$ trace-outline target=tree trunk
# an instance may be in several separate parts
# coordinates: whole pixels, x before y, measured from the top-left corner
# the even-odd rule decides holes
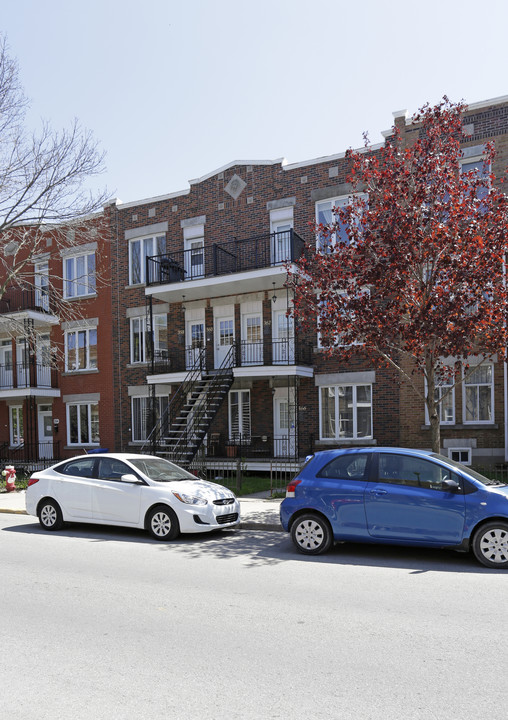
[[[440,425],[439,402],[436,402],[435,393],[435,372],[433,364],[430,358],[428,358],[426,364],[427,393],[426,402],[429,417],[431,433],[431,447],[433,452],[437,453],[441,453]]]

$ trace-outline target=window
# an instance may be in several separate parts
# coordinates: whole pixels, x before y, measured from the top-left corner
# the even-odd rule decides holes
[[[67,404],[67,413],[68,445],[86,445],[90,444],[99,445],[99,416],[97,403],[77,403],[77,404]]]
[[[131,348],[131,363],[143,363],[148,362],[150,356],[149,352],[150,348],[148,335],[146,331],[146,316],[131,318],[130,344]],[[167,315],[153,315],[153,331],[154,351],[156,356],[162,356],[167,349]]]
[[[132,441],[137,442],[146,440],[151,429],[150,406],[150,398],[146,396],[137,396],[131,398],[131,417]],[[156,422],[162,417],[167,407],[168,401],[166,396],[156,397]]]
[[[465,465],[471,465],[471,448],[448,448],[448,457],[455,462],[459,462]]]
[[[466,158],[460,161],[460,173],[463,174],[471,173],[470,177],[471,181],[480,180],[481,184],[477,187],[476,196],[480,201],[488,192],[490,181],[489,176],[490,170],[490,166],[483,156],[480,155],[475,157]]]
[[[166,244],[165,236],[156,236],[131,240],[129,244],[129,285],[147,283],[146,274],[147,258],[151,256],[165,254]]]
[[[440,424],[455,424],[455,389],[449,387],[454,384],[454,380],[452,378],[448,379],[444,379],[435,387],[435,400],[439,402],[438,408],[438,412],[440,420]],[[430,424],[428,409],[425,404],[425,420],[426,424]],[[448,393],[442,401],[441,399],[447,391]]]
[[[368,476],[367,471],[368,467],[369,453],[355,453],[342,455],[335,458],[322,469],[317,475],[320,477],[335,479],[367,480]]]
[[[35,281],[35,298],[36,306],[45,311],[49,311],[49,265],[47,260],[35,263],[34,269],[35,273],[34,279]]]
[[[494,416],[494,403],[493,364],[485,364],[477,367],[473,372],[464,382],[464,423],[483,423],[493,422]]]
[[[458,477],[453,471],[425,459],[400,454],[380,453],[379,458],[379,482],[434,490],[443,490],[443,480],[452,479],[458,482]]]
[[[88,370],[97,368],[97,332],[96,328],[89,328],[87,329],[78,329],[65,332],[65,367],[66,371]]]
[[[251,416],[250,393],[249,389],[248,390],[232,391],[229,394],[229,421],[230,439],[243,441],[250,440],[251,430]]]
[[[23,415],[21,406],[10,406],[9,411],[10,435],[10,442],[11,446],[21,446],[24,442]]]
[[[96,272],[95,253],[88,253],[64,258],[64,297],[69,298],[80,297],[96,293]]]
[[[57,468],[57,472],[67,475],[88,478],[94,477],[94,467],[97,459],[88,457],[90,458],[80,458],[69,462],[64,465]]]
[[[320,439],[344,440],[349,439],[363,439],[372,437],[372,385],[338,385],[320,388]]]
[[[192,279],[199,278],[204,276],[204,238],[194,238],[196,239],[185,240],[185,259],[184,263],[185,267],[185,279]]]
[[[334,232],[330,234],[319,233],[317,240],[317,248],[322,251],[329,251],[337,243],[341,242],[345,244],[349,244],[349,239],[346,224],[342,222],[338,211],[348,206],[351,202],[352,196],[341,196],[316,203],[316,223],[328,228],[334,226]],[[368,195],[360,193],[357,197],[366,200]]]

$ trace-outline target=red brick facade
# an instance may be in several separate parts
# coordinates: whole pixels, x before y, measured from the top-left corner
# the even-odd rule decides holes
[[[252,441],[245,453],[265,460],[276,454],[281,436],[293,436],[291,454],[301,457],[316,449],[341,445],[394,445],[430,447],[430,432],[421,401],[389,371],[376,369],[358,360],[348,364],[318,348],[317,333],[307,338],[294,328],[295,343],[310,342],[310,356],[303,362],[277,363],[274,354],[287,301],[283,271],[265,255],[261,262],[262,250],[273,253],[275,223],[290,225],[305,243],[315,243],[313,228],[317,203],[348,194],[348,162],[343,153],[288,166],[279,161],[234,163],[191,183],[189,190],[124,204],[116,201],[105,208],[96,241],[97,275],[104,279],[93,295],[78,300],[80,318],[94,321],[97,332],[97,369],[66,372],[60,362],[59,387],[50,397],[35,395],[35,404],[50,404],[54,431],[61,457],[98,446],[119,450],[138,449],[143,445],[145,399],[155,383],[156,395],[167,402],[182,382],[182,368],[153,374],[148,351],[134,350],[132,327],[144,328],[151,297],[153,315],[159,313],[168,319],[164,351],[168,358],[182,357],[189,344],[189,322],[203,323],[208,368],[217,364],[220,318],[233,318],[235,341],[246,342],[246,317],[260,316],[264,361],[237,367],[230,392],[250,391],[249,431]],[[503,365],[495,364],[493,422],[464,423],[462,390],[455,392],[455,423],[442,425],[443,448],[470,447],[475,461],[503,462],[505,458],[505,394]],[[163,238],[165,255],[184,263],[185,239],[203,238],[203,275],[191,281],[161,283],[131,282],[129,245],[138,250],[147,238]],[[320,388],[337,387],[371,388],[372,423],[370,436],[339,437],[327,438],[320,427]],[[463,148],[473,156],[488,139],[495,142],[498,153],[493,172],[501,177],[508,161],[508,98],[472,106],[464,119],[469,137]],[[76,446],[68,443],[67,408],[82,397],[99,404],[99,434],[95,442]],[[232,430],[227,397],[207,433],[220,437],[220,453],[224,452]],[[0,395],[0,442],[10,444],[8,406],[18,401],[17,393]],[[239,273],[232,264],[230,274],[214,275],[211,262],[217,259],[217,244],[221,261],[239,254],[249,271]],[[51,344],[63,349],[64,335],[73,325],[50,326]],[[399,114],[395,119],[404,141],[411,142],[417,131]],[[62,277],[62,255],[53,251],[50,258],[50,275]],[[22,402],[34,402],[29,393]],[[37,427],[31,432],[37,441]]]

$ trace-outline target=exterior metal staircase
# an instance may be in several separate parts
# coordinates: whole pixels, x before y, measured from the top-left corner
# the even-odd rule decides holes
[[[159,420],[143,445],[142,451],[158,455],[185,467],[192,462],[203,442],[213,420],[224,400],[233,382],[234,347],[232,346],[219,369],[206,372],[205,367],[205,348],[201,349],[186,377],[171,400],[166,411]]]

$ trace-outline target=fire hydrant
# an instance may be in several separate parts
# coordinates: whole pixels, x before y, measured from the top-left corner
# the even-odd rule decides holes
[[[5,468],[2,472],[2,476],[4,476],[6,481],[6,491],[9,492],[16,490],[15,484],[16,478],[16,472],[14,466],[10,465]]]

